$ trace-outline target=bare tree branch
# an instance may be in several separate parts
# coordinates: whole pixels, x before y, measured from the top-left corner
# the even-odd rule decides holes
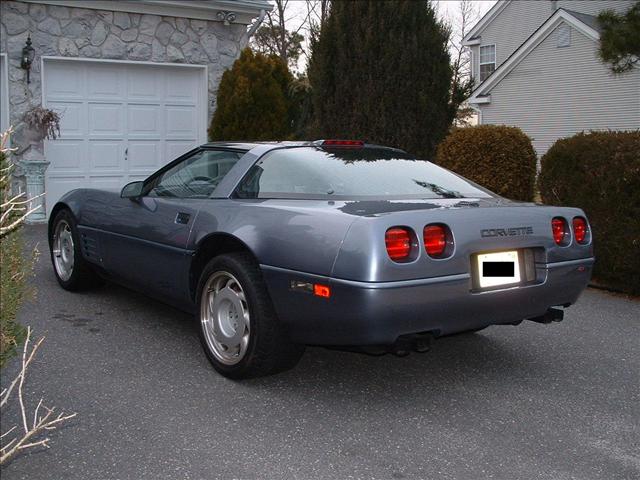
[[[18,375],[12,382],[8,388],[4,389],[1,393],[0,407],[5,407],[16,385],[18,385],[18,400],[24,432],[18,434],[19,429],[15,425],[0,435],[1,440],[13,433],[15,436],[0,446],[0,464],[4,464],[19,452],[29,448],[40,447],[49,448],[49,437],[38,440],[37,436],[46,431],[54,430],[62,423],[76,416],[76,413],[68,414],[60,413],[55,417],[55,408],[49,408],[43,405],[43,399],[40,400],[33,414],[33,421],[30,428],[27,421],[28,413],[23,389],[28,367],[34,358],[37,351],[45,337],[40,338],[29,351],[31,336],[31,328],[27,326],[27,334],[23,348],[21,369]],[[38,415],[42,407],[47,412],[42,416]]]

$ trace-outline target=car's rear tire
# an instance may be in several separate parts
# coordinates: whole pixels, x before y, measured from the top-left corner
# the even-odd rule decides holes
[[[232,253],[218,256],[209,261],[203,270],[197,290],[197,317],[199,321],[199,334],[202,345],[209,360],[219,373],[231,379],[245,379],[278,373],[295,367],[304,352],[304,346],[292,343],[286,330],[277,317],[258,266],[251,256],[245,253]]]
[[[73,291],[81,291],[95,287],[103,283],[103,279],[95,272],[89,263],[83,258],[80,245],[80,240],[75,220],[71,212],[65,208],[56,213],[51,231],[50,248],[51,260],[58,283],[66,290]]]

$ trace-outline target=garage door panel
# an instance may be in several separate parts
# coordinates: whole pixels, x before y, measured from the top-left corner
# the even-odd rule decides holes
[[[198,98],[198,79],[196,75],[193,75],[193,72],[185,71],[176,71],[171,75],[165,77],[166,85],[166,93],[165,97],[168,102],[177,101],[195,104]]]
[[[124,135],[124,110],[122,104],[89,103],[88,107],[89,125],[89,133],[90,137],[101,136],[117,137],[122,138]]]
[[[81,102],[49,101],[47,107],[57,112],[60,116],[60,124],[61,138],[82,138],[86,133],[86,128],[87,122],[85,116],[86,105]]]
[[[160,105],[144,105],[128,104],[128,134],[130,138],[135,137],[154,138],[161,139],[161,127],[160,123],[162,118]]]
[[[147,178],[148,178],[150,174],[141,173],[139,174],[132,174],[128,175],[127,179],[125,183],[125,184],[130,182],[139,181],[143,181]]]
[[[45,94],[48,100],[64,99],[68,99],[72,98],[81,99],[85,97],[84,84],[85,73],[82,65],[53,64],[46,69],[45,83],[46,82]]]
[[[45,146],[47,153],[47,160],[51,162],[47,171],[53,174],[58,174],[62,172],[69,175],[80,174],[84,174],[86,170],[85,153],[85,146],[84,141],[59,139],[55,141],[47,141]]]
[[[89,147],[89,155],[90,172],[118,172],[121,174],[125,174],[125,168],[124,141],[97,141],[93,140],[88,143]]]
[[[180,156],[198,146],[198,142],[194,141],[165,141],[166,149],[166,153],[167,163],[176,159]]]
[[[114,176],[107,176],[95,175],[89,177],[88,182],[90,188],[105,189],[116,190],[120,190],[128,181],[120,175]]]
[[[197,122],[196,111],[196,107],[174,106],[167,106],[165,110],[166,122],[166,137],[169,138],[185,140],[195,140],[195,135]]]
[[[150,100],[159,102],[163,98],[162,85],[162,81],[163,75],[158,75],[158,71],[152,67],[137,67],[132,69],[128,72],[127,87],[127,96],[130,101],[145,100]]]
[[[161,142],[157,141],[139,141],[131,140],[128,144],[128,164],[129,172],[139,173],[137,174],[151,173],[166,163],[160,147]]]
[[[95,64],[91,68],[87,69],[87,89],[88,97],[95,100],[102,99],[115,99],[120,100],[122,96],[124,79],[124,69],[119,66]]]
[[[47,212],[51,212],[51,209],[64,194],[72,190],[86,186],[85,180],[84,176],[75,177],[71,176],[66,176],[62,178],[49,177],[46,186],[46,204]]]

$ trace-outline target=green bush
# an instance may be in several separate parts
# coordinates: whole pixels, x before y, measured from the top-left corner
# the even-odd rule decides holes
[[[24,341],[26,333],[25,328],[16,322],[17,311],[26,295],[25,282],[28,271],[28,265],[23,255],[23,243],[19,232],[14,232],[0,239],[0,368],[4,366],[7,360],[15,355],[17,347]]]
[[[287,140],[293,131],[292,118],[296,113],[289,98],[289,90],[293,79],[286,65],[278,58],[255,53],[247,47],[232,67],[223,74],[217,96],[217,106],[208,132],[210,140]]]
[[[640,131],[630,132],[602,132],[582,133],[569,138],[558,140],[543,157],[539,185],[543,201],[550,204],[558,204],[579,207],[585,211],[592,227],[596,257],[593,279],[606,286],[633,294],[640,294]]]
[[[436,163],[469,179],[502,196],[515,200],[532,201],[534,196],[537,157],[529,137],[516,127],[488,125],[477,126],[454,129],[437,148]]]
[[[0,235],[0,368],[4,366],[7,360],[15,354],[17,347],[25,340],[26,330],[16,322],[16,314],[25,296],[25,279],[29,266],[23,255],[23,243],[19,231]],[[3,203],[8,201],[10,197],[9,164],[4,153],[0,151],[0,199]],[[9,214],[9,218],[4,219],[3,226],[11,223],[17,216]]]

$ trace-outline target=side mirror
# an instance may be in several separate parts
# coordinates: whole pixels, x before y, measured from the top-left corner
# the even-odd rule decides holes
[[[130,183],[129,183],[124,186],[121,191],[121,198],[126,198],[135,199],[141,197],[142,195],[144,185],[144,181],[135,181]]]

